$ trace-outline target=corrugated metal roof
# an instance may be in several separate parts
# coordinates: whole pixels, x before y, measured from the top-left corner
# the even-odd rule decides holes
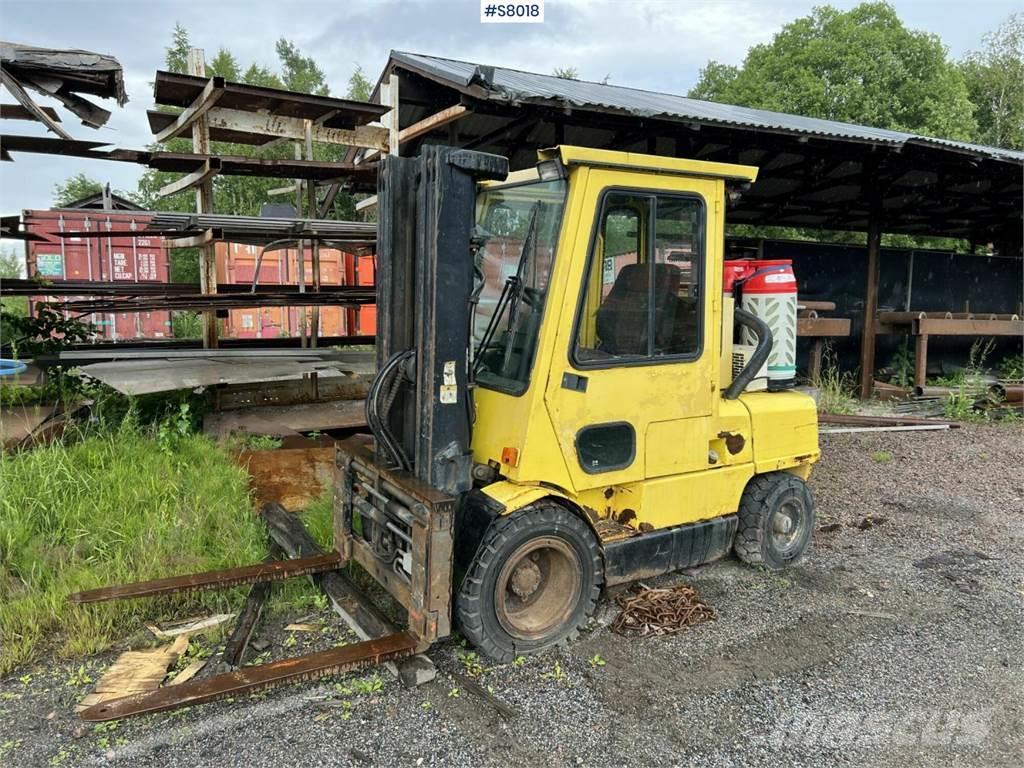
[[[922,144],[1016,164],[1024,164],[1024,152],[978,145],[903,132],[705,101],[670,94],[647,91],[615,85],[581,81],[406,52],[392,51],[390,60],[460,89],[478,86],[486,90],[487,98],[515,103],[554,101],[583,109],[612,110],[647,118],[704,123],[875,143],[896,147],[908,144]]]

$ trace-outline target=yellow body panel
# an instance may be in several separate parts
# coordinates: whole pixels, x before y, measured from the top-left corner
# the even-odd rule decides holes
[[[540,152],[542,159],[560,159],[568,171],[568,192],[529,384],[521,395],[511,395],[481,386],[474,391],[477,415],[473,436],[473,461],[498,467],[504,479],[485,488],[483,492],[503,505],[507,514],[553,494],[571,500],[591,516],[610,517],[643,530],[669,527],[735,512],[746,483],[756,474],[783,469],[806,476],[819,455],[815,409],[812,398],[792,392],[745,394],[738,400],[722,400],[721,389],[730,379],[721,369],[729,357],[723,343],[722,277],[725,181],[753,181],[757,171],[752,167],[569,147]],[[703,335],[700,354],[695,359],[626,366],[576,368],[570,354],[592,247],[601,248],[595,229],[603,193],[610,189],[685,194],[703,200],[705,265],[701,283]],[[582,426],[627,421],[636,431],[635,455],[629,466],[593,474],[586,472],[577,458],[576,437]],[[563,386],[565,375],[587,378],[585,392]],[[581,308],[582,337],[592,308]],[[516,457],[515,463],[502,462],[503,455]]]

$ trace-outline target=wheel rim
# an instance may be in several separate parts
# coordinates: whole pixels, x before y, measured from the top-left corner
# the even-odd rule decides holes
[[[509,556],[498,575],[495,590],[495,602],[498,621],[508,634],[521,639],[537,639],[546,637],[563,625],[570,617],[579,597],[582,582],[580,562],[575,550],[565,540],[554,537],[539,537],[523,544]]]
[[[795,498],[791,498],[786,500],[777,507],[770,519],[770,528],[773,548],[781,557],[785,558],[794,554],[799,547],[805,524],[805,508],[801,501]]]

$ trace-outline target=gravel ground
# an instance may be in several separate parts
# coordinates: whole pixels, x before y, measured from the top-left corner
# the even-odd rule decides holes
[[[659,585],[691,583],[718,613],[718,619],[677,636],[631,640],[606,629],[616,611],[605,603],[591,631],[569,649],[482,671],[477,680],[518,713],[507,719],[452,675],[477,673],[476,660],[454,640],[433,648],[439,679],[414,691],[404,690],[385,671],[293,686],[256,696],[97,727],[81,725],[71,710],[86,688],[69,683],[72,666],[58,663],[25,669],[0,682],[0,765],[169,766],[457,766],[779,765],[1020,766],[1024,761],[1024,483],[1021,471],[1022,429],[1010,426],[967,426],[961,430],[824,436],[824,457],[812,480],[820,515],[812,553],[799,565],[779,575],[744,567],[731,557],[696,571],[657,579]],[[266,632],[281,653],[283,616]],[[324,614],[327,639],[343,632]],[[86,664],[94,676],[111,657]]]

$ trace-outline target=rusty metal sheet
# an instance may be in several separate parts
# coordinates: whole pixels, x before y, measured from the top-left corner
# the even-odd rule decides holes
[[[332,486],[335,450],[331,447],[240,451],[234,455],[234,461],[250,474],[250,486],[259,504],[276,502],[291,510],[305,509],[322,494],[323,489]]]

